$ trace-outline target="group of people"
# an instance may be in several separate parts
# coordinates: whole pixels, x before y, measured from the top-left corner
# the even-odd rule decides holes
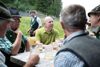
[[[99,67],[100,65],[100,43],[99,39],[100,33],[98,32],[100,32],[99,28],[100,24],[100,5],[96,7],[90,12],[88,13],[89,19],[89,20],[91,23],[91,29],[93,29],[93,33],[95,34],[98,39],[95,38],[89,35],[88,34],[86,31],[86,27],[87,21],[86,12],[84,7],[80,5],[74,4],[67,7],[63,8],[60,14],[60,19],[61,25],[64,31],[64,32],[66,38],[64,39],[63,46],[57,53],[54,60],[54,67]],[[19,29],[20,21],[21,16],[19,14],[17,10],[13,8],[9,9],[1,2],[0,3],[0,67],[10,67],[11,64],[9,63],[10,61],[10,57],[11,55],[15,55],[21,52],[28,51],[30,50],[30,46],[28,41],[27,39],[22,33]],[[33,23],[37,21],[41,22],[39,18],[33,14],[35,14],[35,12],[33,11],[31,12],[30,12],[32,17],[31,22],[32,22],[30,26],[31,26],[30,32],[30,36],[34,36],[33,30],[34,32],[35,30],[35,36],[37,40],[37,43],[40,44],[42,43],[47,45],[59,39],[59,36],[58,31],[53,28],[53,18],[49,16],[45,17],[44,22],[44,27],[41,28],[42,23],[37,24]],[[31,55],[29,59],[24,66],[25,67],[32,67],[38,63],[39,61],[39,56],[36,54],[32,55]],[[96,30],[96,31],[94,30],[95,28]],[[15,67],[14,65],[13,67]],[[36,26],[38,27],[35,27]],[[38,28],[40,29],[37,29]]]
[[[10,61],[10,57],[11,55],[15,55],[19,53],[26,51],[24,50],[28,51],[30,50],[30,46],[28,42],[28,41],[25,36],[23,36],[22,32],[18,29],[20,24],[20,16],[18,12],[18,10],[17,12],[14,8],[8,9],[1,1],[0,4],[0,67],[8,67],[6,66],[11,67],[21,67],[16,65]],[[29,60],[24,66],[25,67],[31,67],[35,65],[39,61],[39,57],[36,53],[36,55],[32,55]]]

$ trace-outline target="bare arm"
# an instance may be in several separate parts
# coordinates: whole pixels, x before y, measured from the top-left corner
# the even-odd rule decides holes
[[[23,67],[32,67],[36,65],[37,63],[38,65],[39,59],[40,61],[39,55],[34,54],[30,56],[28,61],[27,62]]]
[[[26,51],[30,51],[30,45],[28,40],[27,39],[26,47]]]
[[[13,44],[12,53],[11,51],[12,55],[13,55],[17,54],[21,46],[22,33],[21,31],[16,31],[17,35],[15,42]]]

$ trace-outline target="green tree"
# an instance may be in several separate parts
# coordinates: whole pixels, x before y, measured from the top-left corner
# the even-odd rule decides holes
[[[61,0],[53,0],[52,4],[48,7],[48,15],[52,15],[58,17],[61,10],[61,4],[62,6]]]
[[[61,0],[36,0],[36,10],[38,10],[46,14],[47,15],[52,15],[58,17],[59,15],[59,13],[61,9],[61,4],[62,6]]]

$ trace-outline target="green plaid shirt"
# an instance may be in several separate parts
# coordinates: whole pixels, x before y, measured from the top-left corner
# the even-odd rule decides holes
[[[12,44],[5,36],[4,38],[0,38],[0,50],[1,50],[8,54],[11,54]]]

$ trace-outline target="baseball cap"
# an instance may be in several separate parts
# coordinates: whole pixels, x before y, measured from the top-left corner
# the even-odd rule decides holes
[[[100,14],[100,5],[99,5],[97,6],[88,13],[89,18],[91,16],[89,15],[95,14],[93,15]]]
[[[15,16],[21,18],[21,17],[18,10],[15,8],[11,8],[9,9],[12,16],[13,18]]]
[[[0,1],[0,19],[5,20],[14,21],[12,18],[11,14],[7,7]]]

